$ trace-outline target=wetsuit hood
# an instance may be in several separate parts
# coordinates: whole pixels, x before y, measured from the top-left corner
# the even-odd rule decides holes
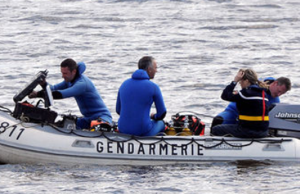
[[[72,83],[74,83],[76,79],[82,75],[86,69],[86,66],[84,62],[78,62],[77,64],[78,68],[77,66],[77,72],[75,76],[71,82]]]
[[[77,63],[78,67],[77,70],[79,71],[77,71],[79,75],[83,74],[86,69],[86,66],[84,62],[79,62]]]
[[[135,71],[132,75],[132,79],[150,79],[148,74],[145,70],[139,69]]]

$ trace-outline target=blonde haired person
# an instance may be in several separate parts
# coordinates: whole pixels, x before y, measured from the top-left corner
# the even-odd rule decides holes
[[[288,91],[291,90],[291,82],[289,78],[284,77],[280,77],[276,79],[272,77],[268,77],[264,79],[264,81],[268,86],[268,91],[267,91],[269,102],[268,100],[268,104],[271,108],[274,103],[280,103],[280,99],[279,97],[284,94]],[[238,123],[238,111],[235,102],[230,102],[227,106],[222,112],[215,116],[212,122],[211,127],[211,128],[217,125],[222,124],[234,124]]]
[[[219,136],[226,136],[226,135],[245,138],[255,138],[266,137],[268,134],[269,117],[268,116],[268,100],[266,92],[268,86],[263,82],[259,81],[256,72],[251,69],[240,69],[236,75],[234,79],[223,91],[221,98],[231,102],[235,102],[239,113],[238,120],[238,124],[222,124],[214,126],[211,131],[212,135]],[[238,81],[241,86],[242,90],[235,92],[234,89]]]

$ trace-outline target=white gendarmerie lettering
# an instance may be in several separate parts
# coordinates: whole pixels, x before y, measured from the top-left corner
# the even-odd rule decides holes
[[[121,154],[148,155],[159,155],[166,156],[164,155],[177,156],[188,156],[199,155],[199,156],[203,155],[202,149],[203,150],[202,146],[199,144],[185,144],[181,145],[177,144],[166,144],[162,142],[160,143],[152,143],[154,144],[148,143],[147,144],[128,142],[119,142],[107,141],[103,140],[105,141],[98,141],[97,146],[97,151],[98,153],[109,154]]]

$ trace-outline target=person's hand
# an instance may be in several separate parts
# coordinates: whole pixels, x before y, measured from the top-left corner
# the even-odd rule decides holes
[[[240,69],[236,75],[234,79],[234,82],[239,82],[241,79],[242,81],[242,79],[244,76],[244,70]]]
[[[32,92],[27,96],[30,98],[36,98],[37,97],[37,93],[38,92],[34,91]]]
[[[150,118],[153,119],[154,119],[154,115],[156,114],[152,113],[151,112]]]
[[[45,78],[44,78],[39,82],[40,86],[45,87],[47,83]]]

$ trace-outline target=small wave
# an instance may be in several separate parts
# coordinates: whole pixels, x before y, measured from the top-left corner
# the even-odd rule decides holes
[[[264,4],[262,5],[251,5],[251,7],[260,8],[276,8],[274,9],[282,8],[282,6],[274,4]]]
[[[25,21],[30,21],[34,22],[38,21],[42,21],[54,24],[56,24],[63,21],[62,17],[48,16],[37,15],[35,16],[28,17],[21,19],[20,20],[20,21],[24,20]]]
[[[275,28],[279,27],[277,25],[267,24],[259,24],[255,25],[248,25],[242,26],[244,25],[230,26],[208,26],[200,28],[200,29],[217,30],[230,30],[247,29],[266,29]]]
[[[270,22],[274,23],[285,22],[298,22],[300,19],[298,18],[291,17],[289,18],[282,18],[278,17],[280,18],[259,18],[243,19],[240,21],[245,22]]]

